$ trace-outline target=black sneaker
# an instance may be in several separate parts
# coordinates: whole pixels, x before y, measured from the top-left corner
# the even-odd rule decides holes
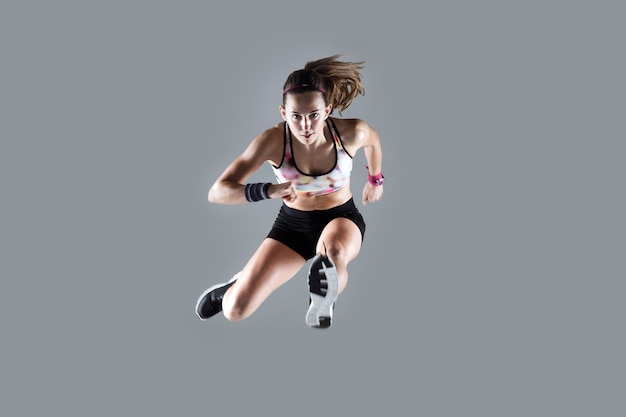
[[[202,320],[206,320],[209,318],[222,311],[222,301],[225,293],[234,283],[240,274],[237,274],[227,282],[214,285],[203,292],[196,303],[196,315]]]
[[[331,324],[334,306],[334,304],[338,296],[339,290],[337,271],[332,261],[329,257],[322,255],[317,255],[313,260],[310,268],[308,280],[309,290],[309,308],[306,315],[306,324],[314,328],[328,328]]]

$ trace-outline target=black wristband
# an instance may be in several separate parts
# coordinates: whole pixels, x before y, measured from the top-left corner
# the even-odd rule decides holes
[[[269,199],[269,188],[271,185],[271,183],[267,182],[268,183],[264,183],[262,189],[261,187],[261,192],[263,199]]]
[[[254,202],[266,199],[269,199],[268,190],[271,183],[251,183],[245,185],[245,197],[248,202]]]

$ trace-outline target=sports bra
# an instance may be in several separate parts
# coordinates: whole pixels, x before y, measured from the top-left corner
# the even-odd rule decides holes
[[[276,166],[271,164],[272,168],[279,183],[290,182],[294,185],[298,193],[307,196],[313,196],[329,194],[339,190],[345,186],[349,180],[352,167],[352,162],[353,158],[344,148],[341,139],[333,122],[327,119],[327,126],[333,137],[336,157],[336,163],[330,171],[317,175],[310,175],[303,172],[297,167],[293,154],[292,139],[291,133],[286,122],[284,125],[284,144],[283,157],[280,165]]]

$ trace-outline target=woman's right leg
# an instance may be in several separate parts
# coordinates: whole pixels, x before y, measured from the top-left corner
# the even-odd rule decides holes
[[[249,317],[268,298],[270,294],[294,276],[306,262],[302,256],[282,243],[271,238],[266,238],[245,266],[235,282],[226,292],[222,302],[223,314],[229,321],[238,321]]]

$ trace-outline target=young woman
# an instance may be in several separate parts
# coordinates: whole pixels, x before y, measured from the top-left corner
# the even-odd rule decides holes
[[[364,94],[360,72],[363,62],[338,61],[340,54],[307,63],[303,69],[295,71],[288,76],[283,88],[283,103],[279,108],[283,121],[264,131],[251,142],[245,151],[232,162],[211,187],[208,198],[211,203],[239,204],[269,199],[282,199],[282,206],[268,235],[241,271],[229,281],[212,286],[202,293],[196,304],[196,314],[203,321],[222,311],[227,320],[236,321],[249,317],[267,298],[271,293],[290,279],[312,258],[309,274],[310,305],[305,318],[307,325],[316,328],[330,327],[335,300],[346,286],[348,278],[347,266],[359,253],[365,231],[365,223],[354,202],[350,187],[350,176],[353,157],[360,148],[364,149],[369,174],[362,193],[363,204],[379,200],[383,194],[382,151],[378,133],[362,120],[330,117],[335,108],[340,113],[347,108],[358,94]],[[246,183],[247,179],[266,162],[270,163],[278,183]]]

